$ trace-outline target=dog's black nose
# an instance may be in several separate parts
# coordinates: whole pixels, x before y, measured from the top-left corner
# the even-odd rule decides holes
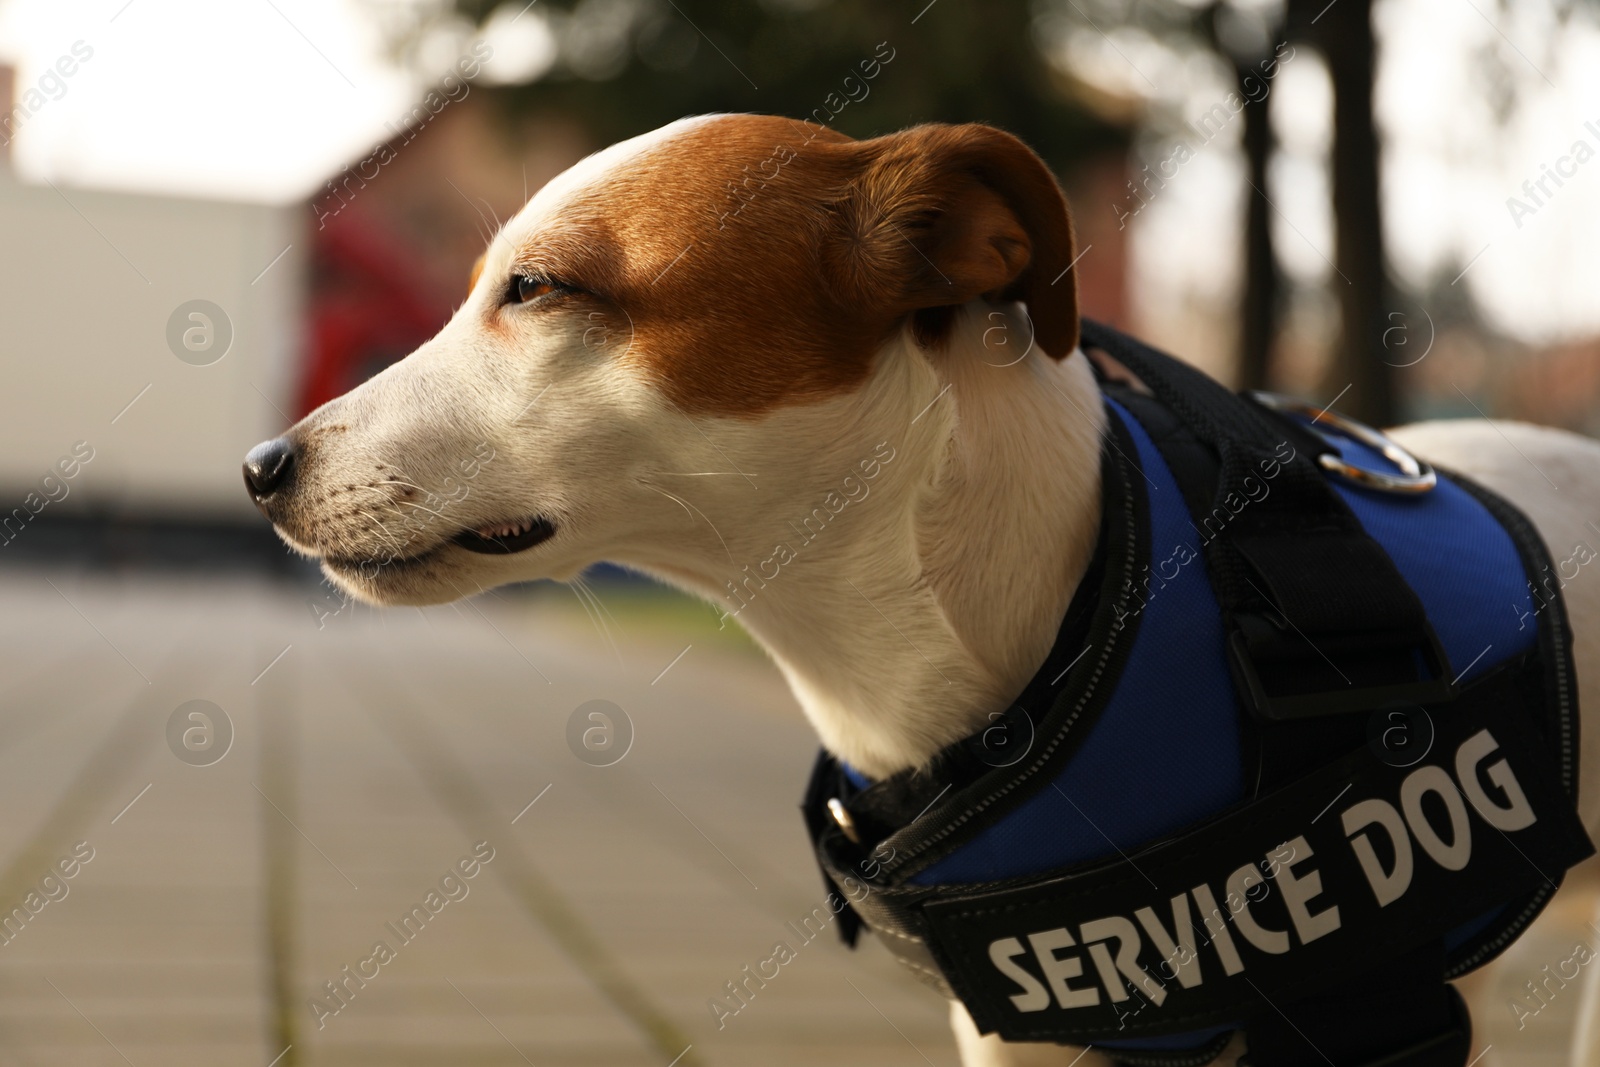
[[[243,469],[246,485],[253,499],[260,501],[269,496],[283,485],[292,469],[295,453],[292,443],[284,436],[258,444],[250,450],[245,458]]]

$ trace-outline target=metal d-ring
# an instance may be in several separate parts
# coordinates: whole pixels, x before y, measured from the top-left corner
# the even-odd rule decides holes
[[[1322,468],[1357,485],[1381,491],[1402,494],[1420,494],[1431,490],[1437,485],[1437,475],[1429,464],[1414,456],[1386,435],[1364,424],[1311,404],[1278,394],[1253,390],[1249,395],[1257,402],[1270,409],[1306,417],[1379,452],[1403,473],[1397,474],[1354,466],[1332,451],[1320,453],[1316,459]]]
[[[852,817],[842,801],[837,798],[829,798],[826,803],[827,808],[839,828],[852,843],[860,844],[860,836]]]

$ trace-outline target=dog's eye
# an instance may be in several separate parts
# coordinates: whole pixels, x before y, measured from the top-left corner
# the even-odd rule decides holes
[[[569,291],[568,287],[545,279],[524,275],[518,275],[513,278],[510,296],[517,303],[527,303],[549,295]]]

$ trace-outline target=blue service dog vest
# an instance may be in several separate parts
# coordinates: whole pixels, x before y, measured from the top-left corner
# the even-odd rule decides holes
[[[1493,958],[1537,916],[1569,866],[1594,852],[1575,811],[1578,714],[1561,585],[1537,532],[1509,503],[1455,475],[1412,494],[1379,491],[1325,471],[1401,473],[1372,437],[1353,439],[1267,409],[1117,332],[1086,321],[1083,346],[1102,349],[1140,377],[1149,393],[1103,382],[1109,427],[1102,452],[1103,516],[1097,551],[1044,665],[1007,712],[924,768],[872,783],[823,754],[804,806],[828,887],[853,902],[840,929],[851,943],[863,923],[927,983],[962,1000],[980,1029],[1010,1040],[1092,1044],[1131,1064],[1204,1064],[1243,1027],[1254,1065],[1464,1064],[1471,1031],[1463,1005],[1445,983]]]

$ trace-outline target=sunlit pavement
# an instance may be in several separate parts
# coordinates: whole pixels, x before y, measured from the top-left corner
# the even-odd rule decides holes
[[[317,614],[338,606],[307,589],[238,580],[142,580],[14,571],[0,576],[0,812],[0,908],[13,916],[0,951],[0,1062],[9,1065],[470,1065],[955,1064],[942,1001],[907,978],[874,943],[849,953],[829,928],[807,942],[801,920],[825,903],[796,808],[816,743],[773,667],[689,608],[666,620],[603,598],[609,638],[559,589],[537,598],[488,596],[454,607]],[[569,717],[590,699],[613,701],[633,724],[631,747],[611,766],[588,765],[613,759],[627,724],[584,716],[569,746]],[[788,963],[769,964],[780,941],[794,953]],[[729,981],[747,990],[743,1007],[727,993]],[[728,1005],[719,1022],[708,1003],[715,996]]]
[[[0,914],[11,915],[0,949],[0,1062],[9,1065],[553,1065],[955,1065],[942,1002],[903,975],[873,942],[851,954],[817,916],[829,915],[795,808],[816,743],[772,666],[695,609],[601,591],[597,626],[569,592],[552,588],[536,598],[496,596],[427,611],[344,608],[309,589],[236,580],[131,580],[9,572],[0,586],[0,857]],[[1483,1067],[1565,1067],[1581,981],[1549,981],[1544,966],[1571,974],[1575,944],[1600,945],[1591,896],[1569,894],[1473,994]]]

